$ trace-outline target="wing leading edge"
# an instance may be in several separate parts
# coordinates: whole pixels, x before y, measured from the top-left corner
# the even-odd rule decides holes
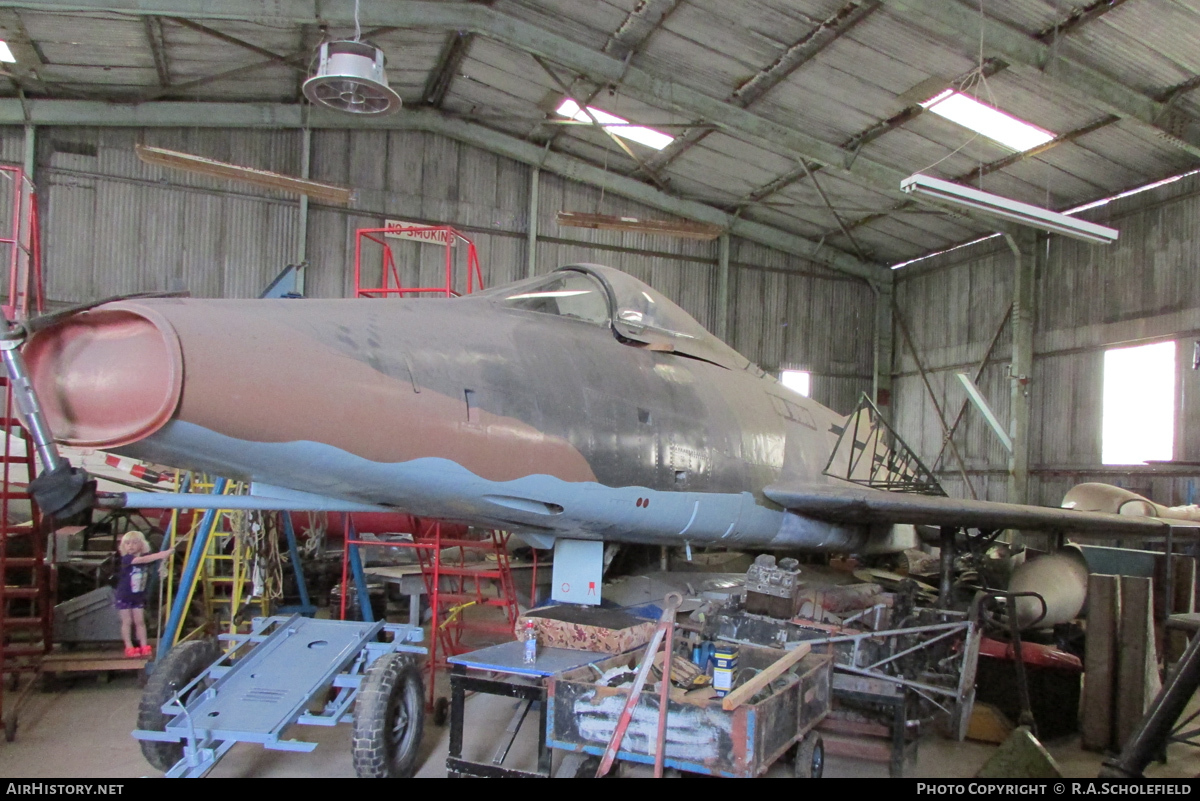
[[[795,513],[833,522],[864,524],[904,524],[992,529],[1013,529],[1069,532],[1077,536],[1164,536],[1169,526],[1194,528],[1200,525],[1195,522],[1066,509],[882,491],[862,487],[796,483],[778,483],[764,488],[764,495]]]

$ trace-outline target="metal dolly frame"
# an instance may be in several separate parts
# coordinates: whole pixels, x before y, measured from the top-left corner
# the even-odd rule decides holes
[[[167,778],[198,778],[207,774],[236,742],[254,742],[272,750],[311,752],[318,743],[280,737],[291,724],[332,726],[353,720],[348,711],[356,699],[367,668],[382,656],[396,651],[425,655],[426,648],[409,644],[423,640],[423,631],[417,626],[379,622],[316,620],[297,615],[253,619],[249,634],[220,635],[236,645],[183,687],[160,709],[171,717],[163,731],[134,730],[136,739],[184,744],[183,758],[166,772]],[[307,711],[310,703],[328,688],[337,690],[318,714]],[[382,631],[392,633],[392,642],[377,642]]]

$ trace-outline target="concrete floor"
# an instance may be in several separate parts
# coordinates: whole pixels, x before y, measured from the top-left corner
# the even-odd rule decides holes
[[[15,743],[0,742],[0,776],[38,778],[128,778],[159,775],[142,759],[137,742],[130,736],[141,691],[133,677],[124,675],[103,685],[92,679],[80,679],[52,693],[33,692],[21,710],[20,725]],[[231,750],[212,775],[223,777],[353,777],[348,725],[334,728],[296,727],[290,736],[317,741],[320,747],[308,754],[268,751],[254,745],[240,745]],[[929,778],[967,778],[974,774],[995,748],[977,743],[954,743],[930,734],[921,741],[919,762],[905,775]],[[467,700],[466,758],[489,757],[514,708],[511,700],[481,695]],[[1080,750],[1077,738],[1047,745],[1069,778],[1095,777],[1101,756]],[[444,777],[448,737],[447,730],[427,722],[418,777]],[[1200,769],[1200,750],[1177,745],[1170,748],[1168,765],[1153,765],[1148,774],[1160,777],[1194,777]],[[826,777],[887,777],[885,765],[829,756]],[[511,754],[509,765],[531,767],[536,743],[533,727],[527,725]]]

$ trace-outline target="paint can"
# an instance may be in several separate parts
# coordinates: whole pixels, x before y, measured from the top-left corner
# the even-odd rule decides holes
[[[738,651],[737,646],[717,645],[713,653],[713,687],[718,697],[723,697],[733,689],[733,679],[737,667]]]

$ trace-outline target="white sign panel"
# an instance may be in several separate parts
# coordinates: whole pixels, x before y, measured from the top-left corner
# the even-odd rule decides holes
[[[560,538],[555,541],[552,577],[553,583],[551,597],[553,601],[592,605],[599,605],[601,598],[601,586],[603,578],[603,563],[604,543],[599,541],[586,541]]]
[[[405,231],[390,233],[384,233],[386,237],[416,241],[444,246],[448,244],[452,247],[457,244],[457,237],[449,231],[443,230],[434,230],[425,224],[389,219],[384,226],[388,228],[418,228],[422,230]]]

